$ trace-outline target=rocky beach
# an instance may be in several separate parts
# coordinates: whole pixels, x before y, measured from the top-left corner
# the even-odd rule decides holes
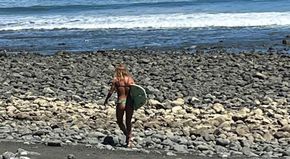
[[[148,104],[134,112],[133,123],[134,150],[148,155],[152,153],[163,154],[167,157],[181,158],[185,155],[197,155],[205,157],[263,157],[267,158],[278,157],[290,158],[290,120],[289,116],[290,98],[290,54],[285,51],[270,49],[266,52],[250,52],[230,53],[221,48],[205,49],[196,48],[195,52],[185,49],[166,49],[162,50],[138,49],[98,51],[94,52],[72,53],[62,51],[52,55],[45,55],[29,53],[12,53],[0,51],[0,141],[19,142],[29,145],[43,144],[49,147],[60,147],[82,145],[89,149],[116,151],[133,151],[124,147],[125,137],[116,125],[114,96],[107,107],[103,105],[104,99],[109,89],[114,72],[114,66],[119,63],[125,63],[137,83],[145,88],[148,94]],[[16,149],[10,153],[10,157],[17,156]],[[0,158],[7,159],[7,151]],[[42,150],[35,150],[41,155]]]

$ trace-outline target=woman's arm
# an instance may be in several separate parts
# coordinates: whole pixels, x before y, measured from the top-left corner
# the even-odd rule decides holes
[[[108,102],[108,98],[109,99],[116,89],[115,85],[116,81],[115,78],[112,82],[111,87],[109,91],[105,100],[104,104],[105,106]]]

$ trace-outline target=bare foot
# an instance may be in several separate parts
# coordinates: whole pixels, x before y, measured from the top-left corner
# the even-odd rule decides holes
[[[133,146],[133,141],[132,137],[127,137],[126,144],[127,142],[127,147],[130,148],[134,147]]]
[[[133,144],[132,141],[129,141],[128,145],[126,146],[129,148],[133,148]]]

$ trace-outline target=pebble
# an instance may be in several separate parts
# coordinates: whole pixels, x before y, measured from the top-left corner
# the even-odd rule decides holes
[[[165,154],[168,156],[178,156],[176,154],[170,151]]]

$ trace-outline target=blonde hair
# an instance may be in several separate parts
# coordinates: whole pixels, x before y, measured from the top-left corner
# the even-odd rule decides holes
[[[116,67],[115,71],[115,75],[114,76],[119,79],[122,79],[126,77],[127,76],[129,76],[129,74],[124,64],[120,64]]]

